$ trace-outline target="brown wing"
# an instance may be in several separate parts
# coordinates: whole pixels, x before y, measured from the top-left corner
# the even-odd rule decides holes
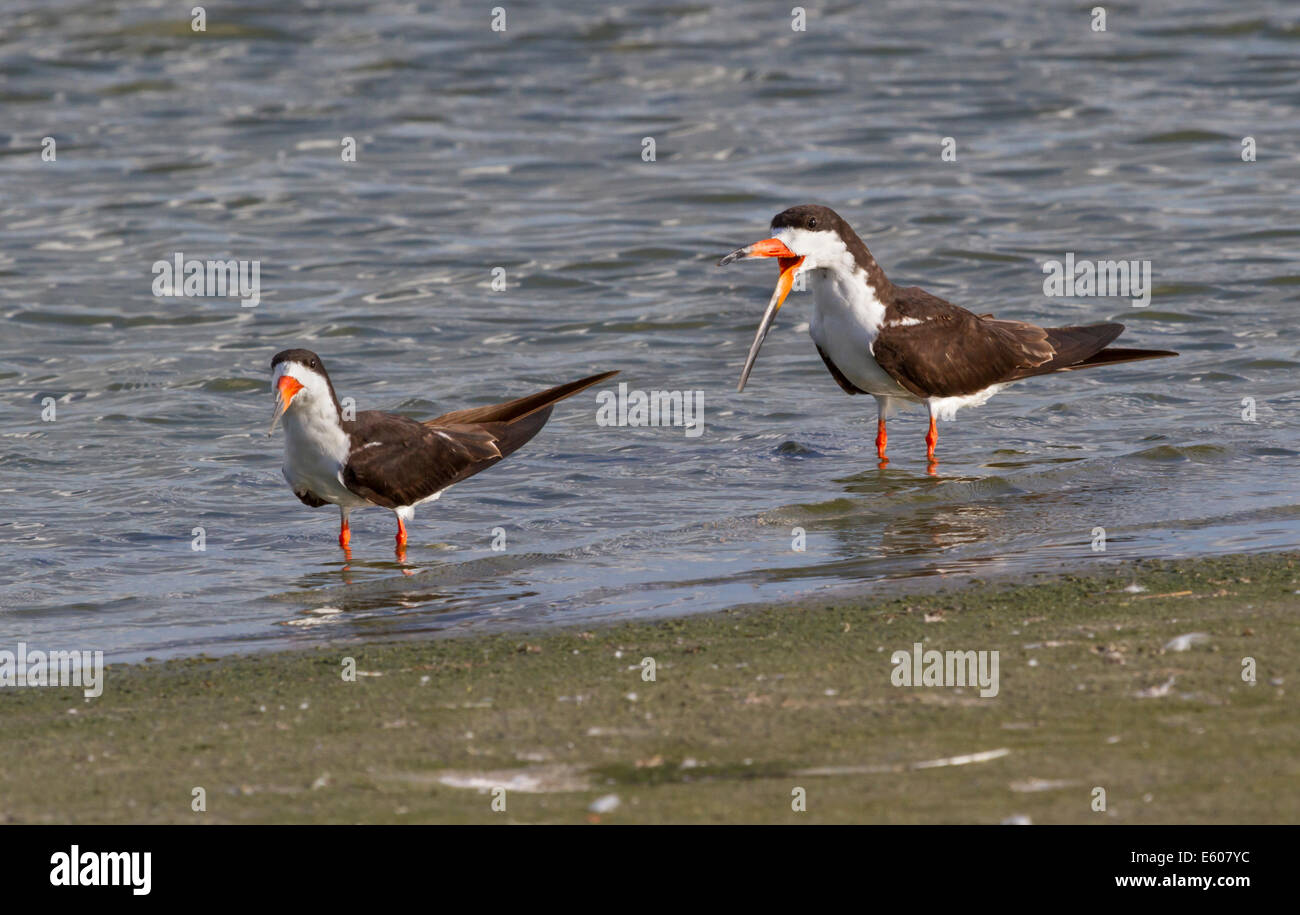
[[[416,503],[500,459],[501,455],[491,431],[482,427],[472,427],[468,430],[435,430],[409,418],[370,411],[359,412],[351,428],[353,451],[341,475],[342,481],[348,489],[376,504],[390,509]]]
[[[617,370],[602,373],[550,388],[543,391],[507,402],[451,412],[427,421],[425,425],[442,425],[450,423],[477,423],[493,421],[511,422],[525,417],[536,410],[574,395],[587,388],[618,374]]]
[[[1026,375],[1044,374],[1068,369],[1091,359],[1122,333],[1125,327],[1117,322],[1084,326],[1070,326],[1045,329],[1053,352],[1051,359],[1027,371]]]
[[[351,436],[352,452],[341,478],[349,490],[381,506],[392,508],[413,504],[487,468],[515,451],[539,432],[549,418],[555,403],[618,373],[610,371],[505,403],[453,412],[423,423],[401,416],[371,411],[359,413],[355,422],[344,426]]]
[[[919,396],[958,396],[976,393],[994,384],[1014,380],[1050,360],[1056,354],[1045,329],[1028,323],[979,316],[916,287],[894,287],[894,298],[873,348],[874,360],[904,388]]]

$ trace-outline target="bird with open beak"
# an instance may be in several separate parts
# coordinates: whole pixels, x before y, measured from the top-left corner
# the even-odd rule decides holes
[[[762,318],[747,357],[737,388],[738,393],[742,392],[751,372],[759,351],[784,301],[792,289],[795,275],[805,259],[791,251],[780,238],[772,237],[736,250],[719,260],[718,266],[725,266],[737,260],[755,257],[777,259],[780,271],[778,280]]]
[[[737,389],[742,392],[773,321],[799,275],[806,275],[815,301],[808,329],[830,374],[845,393],[873,395],[879,409],[876,445],[881,468],[886,464],[886,418],[897,405],[925,404],[930,414],[926,453],[934,473],[938,418],[952,419],[960,407],[981,405],[1008,384],[1032,376],[1176,355],[1169,351],[1110,347],[1125,327],[1115,323],[1050,328],[973,313],[916,287],[901,287],[891,282],[852,227],[829,207],[802,204],[779,213],[771,222],[772,236],[724,256],[719,267],[745,258],[775,258],[781,271],[749,351]]]

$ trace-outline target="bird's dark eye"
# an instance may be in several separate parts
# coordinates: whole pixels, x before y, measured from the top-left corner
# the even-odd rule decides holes
[[[309,363],[309,367],[313,369],[317,367],[317,362],[315,359],[311,359]]]
[[[810,229],[815,229],[818,224],[818,219],[814,216],[810,216],[807,220],[807,227]]]

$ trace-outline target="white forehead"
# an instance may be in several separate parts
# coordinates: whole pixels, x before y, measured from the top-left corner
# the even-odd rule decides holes
[[[829,230],[811,230],[795,227],[784,227],[775,231],[774,237],[780,239],[789,249],[797,254],[824,264],[843,259],[851,263],[852,259],[844,242],[836,232]]]
[[[327,393],[328,389],[323,378],[319,373],[308,368],[300,363],[292,361],[284,361],[275,366],[272,381],[273,385],[277,383],[281,377],[286,375],[295,379],[305,388],[314,393]]]
[[[304,367],[299,363],[291,361],[284,361],[273,367],[273,382],[278,380],[283,376],[287,375],[296,379],[302,382],[305,374]]]

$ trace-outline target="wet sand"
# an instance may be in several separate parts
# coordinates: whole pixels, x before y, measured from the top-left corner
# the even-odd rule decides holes
[[[23,763],[0,770],[0,823],[462,822],[995,823],[1018,817],[1037,823],[1247,823],[1299,821],[1300,712],[1293,696],[1300,674],[1300,553],[1185,561],[1146,561],[1016,583],[969,582],[926,592],[842,596],[657,622],[520,634],[341,645],[302,651],[109,667],[102,697],[86,701],[75,689],[0,689],[9,756]],[[998,650],[998,694],[982,699],[977,687],[894,687],[892,654],[918,642],[927,650]],[[1244,657],[1256,661],[1255,683],[1242,680]],[[344,680],[344,658],[355,658],[356,679]],[[191,809],[198,787],[204,788],[206,811]],[[645,658],[655,659],[655,680],[643,680]],[[807,809],[791,809],[800,788]]]

